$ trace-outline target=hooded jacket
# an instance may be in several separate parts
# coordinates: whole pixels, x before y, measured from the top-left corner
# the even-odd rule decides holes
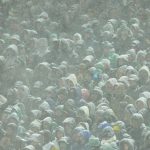
[[[143,109],[143,108],[147,108],[147,99],[143,97],[140,97],[139,99],[136,100],[135,105],[136,105],[138,111],[140,111],[141,109]],[[139,108],[138,103],[140,103],[140,105],[143,105],[143,108]],[[142,106],[141,106],[142,107]],[[139,110],[140,109],[140,110]]]
[[[73,87],[69,87],[70,92],[68,93],[70,93],[72,89],[74,89],[73,92],[73,97],[70,98],[77,100],[75,101],[78,102],[81,98],[82,93],[81,95],[81,89],[79,84],[78,83],[77,78],[75,74],[71,74],[65,79],[68,81],[72,83]]]
[[[121,140],[119,144],[119,149],[122,150],[124,149],[124,144],[127,144],[128,148],[128,150],[135,150],[135,144],[133,139],[132,139],[125,138]]]
[[[150,148],[150,133],[149,130],[145,136],[144,140],[144,144],[142,150],[149,150]]]
[[[150,99],[147,99],[147,108],[142,109],[139,113],[141,113],[144,119],[144,122],[146,126],[150,127],[150,110],[149,105],[150,101],[149,103]]]
[[[79,108],[77,112],[76,117],[79,118],[80,123],[81,121],[84,122],[88,121],[90,115],[89,108],[87,106],[83,106]]]
[[[138,75],[141,86],[142,85],[146,84],[148,82],[150,73],[149,68],[146,66],[144,66],[140,68]],[[143,88],[143,90],[144,90],[144,89]]]

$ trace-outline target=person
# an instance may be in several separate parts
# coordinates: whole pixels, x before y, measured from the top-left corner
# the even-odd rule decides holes
[[[93,136],[91,137],[90,137],[88,145],[88,150],[100,150],[100,143],[99,139]]]
[[[147,108],[143,108],[140,113],[143,115],[144,119],[144,121],[145,125],[149,127],[149,122],[150,124],[149,120],[150,121],[149,117],[149,113],[150,101],[149,103],[150,99],[147,99],[147,103],[146,101],[147,105]]]
[[[142,150],[145,149],[145,150],[149,149],[150,143],[149,144],[149,139],[150,133],[148,132],[145,136],[144,140],[144,144],[142,148]]]
[[[134,140],[133,139],[125,138],[121,140],[119,144],[119,148],[123,150],[129,149],[132,150],[136,149],[134,142]]]
[[[143,145],[143,139],[147,131],[147,130],[144,124],[143,125],[144,121],[143,117],[142,115],[138,113],[134,113],[131,118],[131,124],[132,128],[131,129],[129,132],[131,136],[132,136],[135,141],[137,148],[138,149],[140,149]]]
[[[64,137],[60,139],[59,142],[59,146],[60,150],[69,150],[70,149],[70,145],[68,141],[67,137]]]
[[[150,15],[149,0],[112,0],[99,1],[83,0],[43,0],[45,1],[36,0],[21,1],[15,0],[0,0],[0,150],[79,150],[106,150],[110,149],[117,150],[130,150],[134,149],[139,150],[145,150],[149,149],[149,133],[150,119],[149,115],[150,99],[149,89],[150,61],[150,37],[149,39]]]

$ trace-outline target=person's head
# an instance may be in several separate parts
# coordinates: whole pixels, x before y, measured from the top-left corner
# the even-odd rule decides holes
[[[73,37],[74,42],[79,43],[77,42],[82,42],[82,35],[78,33],[75,33]]]
[[[60,126],[56,128],[55,132],[55,136],[57,140],[59,140],[63,137],[65,136],[65,132],[63,127]]]
[[[44,93],[46,98],[55,98],[56,94],[56,91],[54,86],[47,86],[49,87],[45,88]]]
[[[120,138],[121,140],[124,134],[125,132],[126,134],[126,124],[122,121],[118,121],[112,124],[112,126],[114,131],[117,138],[118,139],[120,140]]]
[[[109,127],[110,127],[110,124],[106,121],[101,122],[99,123],[97,129],[98,127],[98,131],[97,134],[100,140],[101,139],[103,138],[103,132],[104,128]]]
[[[67,85],[69,89],[75,87],[77,84],[77,79],[75,74],[70,74],[67,78],[66,80],[67,84]]]
[[[41,127],[41,122],[39,120],[35,120],[30,123],[30,128],[31,132],[36,133],[38,133],[40,131]]]
[[[68,65],[66,61],[62,61],[64,62],[61,62],[60,67],[59,65],[60,73],[63,77],[60,79],[64,79],[64,76],[66,76],[68,72]]]
[[[139,84],[142,85],[146,84],[149,79],[150,72],[148,67],[146,66],[142,66],[144,67],[141,67],[138,73],[139,80]]]
[[[104,116],[104,111],[100,109],[98,109],[95,114],[95,122],[98,123],[103,121],[104,119],[103,114]]]
[[[126,85],[125,87],[124,83],[118,82],[118,84],[116,84],[115,89],[115,93],[116,95],[120,95],[121,96],[122,94],[123,96],[126,91]]]
[[[16,124],[12,123],[9,123],[6,127],[6,135],[11,138],[15,138],[16,137],[18,128]]]
[[[110,64],[110,60],[106,59],[102,59],[101,61],[104,68],[103,67],[104,71],[105,72],[110,71],[110,66],[111,68]]]
[[[106,57],[107,55],[108,57],[113,48],[113,44],[108,41],[104,41],[102,44],[103,55]]]
[[[126,75],[128,76],[132,75],[136,75],[137,74],[137,70],[132,66],[128,66],[126,69]]]
[[[63,121],[62,119],[64,118],[64,105],[60,105],[56,106],[54,110],[54,115],[57,122],[58,120],[58,122],[62,120]]]
[[[133,39],[132,42],[131,46],[132,48],[137,50],[138,52],[141,48],[141,42],[138,40]]]
[[[67,137],[62,137],[58,142],[60,150],[69,150],[69,142]]]
[[[88,47],[86,50],[86,55],[91,55],[95,56],[95,52],[93,48],[94,47]]]
[[[71,138],[73,141],[74,142],[78,143],[80,138],[79,139],[80,135],[80,133],[83,129],[84,131],[84,127],[80,126],[79,127],[75,127],[73,130],[71,137]]]
[[[4,123],[2,124],[7,124],[8,120],[9,115],[10,116],[12,109],[11,107],[7,107],[6,109],[2,111],[1,116],[1,121]]]
[[[16,34],[15,34],[11,36],[10,39],[10,43],[13,44],[18,45],[20,42],[20,36]]]
[[[124,86],[126,90],[130,87],[129,86],[128,76],[123,76],[121,77],[120,77],[118,81],[119,83],[123,83],[123,87]]]
[[[148,98],[147,101],[147,106],[149,110],[150,108],[150,98]]]
[[[44,29],[45,25],[45,20],[42,18],[38,18],[35,23],[36,29],[38,31],[42,31]]]
[[[126,74],[127,65],[124,65],[120,67],[116,70],[116,77],[118,80],[121,76],[125,76]]]
[[[124,122],[129,125],[131,124],[131,118],[133,114],[137,112],[136,109],[133,104],[128,104],[125,108],[125,112],[124,115],[125,113],[124,118]]]
[[[29,117],[29,120],[32,121],[36,119],[40,119],[42,115],[42,112],[39,110],[31,110],[31,113]]]
[[[76,109],[75,105],[75,101],[72,99],[68,99],[64,104],[64,111],[68,112],[69,113],[75,113],[75,107]]]
[[[50,20],[49,19],[49,17],[47,13],[47,12],[44,11],[37,16],[40,18],[42,18],[46,21]]]
[[[50,130],[51,129],[52,119],[51,117],[47,117],[43,119],[42,122],[42,126],[43,130]]]
[[[34,84],[32,90],[33,88],[32,93],[33,95],[39,97],[37,96],[41,96],[41,92],[42,90],[44,85],[43,82],[39,81],[36,81]]]
[[[82,96],[82,97],[85,101],[89,101],[90,93],[88,89],[83,89],[81,90]]]
[[[103,67],[105,66],[100,62],[94,65],[96,66],[94,67],[89,68],[87,74],[86,75],[86,79],[87,81],[91,81],[92,80],[95,84],[99,82],[102,78],[102,77],[101,73],[103,69],[107,69]]]
[[[52,80],[54,78],[56,80],[57,80],[63,77],[63,71],[61,67],[59,66],[55,66],[57,67],[52,67],[51,76]]]
[[[105,87],[106,92],[110,94],[114,93],[115,92],[115,88],[118,83],[116,78],[111,78],[107,80],[104,87]]]
[[[83,122],[88,120],[89,118],[89,112],[90,114],[89,109],[87,106],[82,106],[77,110],[76,115],[76,121],[79,122]]]
[[[138,76],[133,74],[131,75],[130,75],[128,79],[129,83],[129,85],[130,89],[134,89],[137,88],[138,82]]]
[[[11,45],[10,44],[4,52],[4,56],[9,59],[13,59],[17,57],[18,53],[18,47],[14,44]]]
[[[18,125],[18,124],[20,120],[20,119],[17,113],[15,112],[14,112],[10,114],[7,119],[7,123],[13,123]]]
[[[57,96],[60,103],[60,104],[64,104],[68,97],[68,92],[66,88],[64,87],[60,88],[57,92]]]
[[[24,44],[19,44],[18,46],[19,52],[19,56],[21,56],[26,55],[26,51],[25,46]]]
[[[92,55],[88,55],[85,57],[84,58],[82,61],[86,66],[86,68],[89,68],[93,66],[94,62],[94,56]]]
[[[148,62],[150,62],[150,52],[148,51],[145,57],[145,60]]]
[[[96,102],[97,101],[102,99],[103,95],[103,92],[100,88],[96,87],[98,88],[94,88],[91,93],[90,98],[91,100]]]
[[[119,68],[120,67],[124,65],[127,65],[128,63],[128,55],[126,54],[122,55],[120,55],[117,60],[117,64]]]
[[[54,49],[58,49],[59,47],[60,40],[56,38],[55,37],[52,41],[52,48]]]
[[[88,40],[92,38],[93,36],[93,29],[89,28],[86,28],[84,31],[83,35],[83,39],[86,40]]]
[[[89,141],[89,139],[91,136],[92,135],[90,131],[86,130],[82,130],[80,133],[80,144],[84,145],[85,144]]]
[[[43,145],[49,143],[49,142],[51,139],[51,134],[49,130],[42,130],[41,132],[40,130],[41,138],[42,141],[41,142]]]
[[[30,90],[28,86],[24,85],[20,85],[17,89],[17,93],[16,91],[17,95],[17,98],[21,100],[28,97],[30,93]]]
[[[42,143],[41,138],[42,137],[41,134],[37,133],[33,133],[35,134],[31,134],[29,138],[30,144],[34,146],[35,148],[39,150],[39,148],[40,148]]]
[[[71,117],[67,118],[63,121],[63,123],[64,129],[67,136],[71,136],[71,135],[76,124],[75,119]]]
[[[119,146],[120,150],[134,150],[135,149],[135,145],[134,140],[125,138],[121,140],[119,144]]]
[[[133,34],[137,34],[137,31],[138,33],[140,29],[139,24],[135,23],[133,23],[130,28],[132,30]]]
[[[132,36],[132,33],[130,29],[128,28],[126,23],[123,23],[120,27],[117,32],[119,38],[123,39],[121,40],[126,40],[127,38]]]
[[[137,99],[135,105],[136,105],[137,111],[139,111],[145,108],[147,108],[147,99],[144,97],[139,97],[141,98]]]
[[[89,138],[89,144],[88,142],[90,149],[91,150],[99,150],[100,148],[100,142],[99,138],[92,136]]]
[[[4,56],[0,56],[0,69],[3,71],[5,68],[6,60]]]
[[[142,50],[138,52],[137,55],[136,60],[138,64],[143,64],[144,60],[145,62],[146,55],[146,51],[142,51]]]
[[[101,35],[104,41],[105,41],[109,40],[108,41],[112,39],[112,35],[114,35],[109,31],[104,31],[104,33],[103,31]]]
[[[34,76],[35,76],[37,80],[43,81],[47,82],[45,80],[47,79],[50,71],[51,71],[50,68],[50,64],[46,62],[43,62],[39,63],[37,62],[41,60],[34,60],[37,61],[36,64],[35,68],[34,69]],[[37,59],[39,54],[35,53],[37,54],[33,55],[35,58],[36,59]],[[42,59],[40,57],[39,55],[39,59]]]
[[[102,139],[104,140],[108,140],[114,136],[115,136],[115,134],[112,127],[110,126],[108,126],[104,128],[102,132]]]
[[[131,62],[134,62],[136,58],[136,53],[135,49],[131,49],[127,51],[128,57],[129,64]]]
[[[144,123],[144,119],[142,115],[138,113],[134,113],[131,118],[131,126],[136,129],[140,128],[143,123]]]
[[[150,132],[148,131],[145,136],[144,141],[144,148],[149,148],[150,146]]]

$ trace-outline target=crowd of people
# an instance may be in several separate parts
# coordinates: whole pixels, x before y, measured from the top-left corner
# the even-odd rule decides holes
[[[150,150],[150,0],[0,0],[0,150]]]

